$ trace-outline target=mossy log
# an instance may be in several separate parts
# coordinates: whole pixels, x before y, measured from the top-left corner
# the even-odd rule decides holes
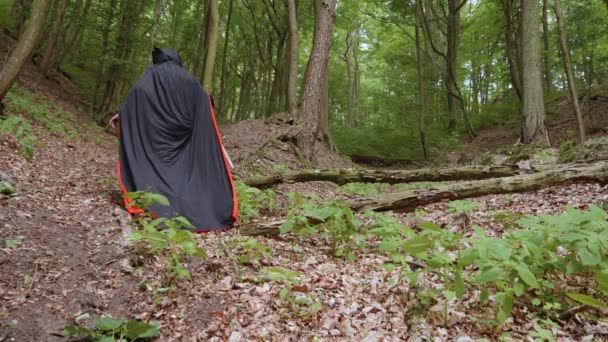
[[[407,212],[421,206],[444,200],[452,200],[475,197],[492,194],[514,193],[537,190],[543,187],[577,181],[608,183],[608,163],[603,162],[589,165],[569,165],[531,174],[500,178],[453,183],[445,185],[439,185],[434,188],[412,190],[364,197],[351,200],[348,203],[351,208],[358,211],[365,210]]]
[[[519,167],[515,165],[509,165],[505,166],[497,166],[481,167],[469,166],[453,168],[439,169],[430,169],[430,168],[410,170],[360,170],[352,169],[318,170],[313,169],[309,170],[290,171],[274,175],[255,177],[243,180],[247,185],[259,188],[267,188],[277,184],[316,181],[328,181],[341,185],[354,182],[379,183],[387,183],[391,184],[402,183],[430,181],[440,181],[471,180],[513,176],[518,175],[520,171]]]

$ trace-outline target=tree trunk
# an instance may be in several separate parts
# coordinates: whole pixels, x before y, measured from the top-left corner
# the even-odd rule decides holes
[[[219,21],[218,0],[209,0],[209,17],[208,15],[209,28],[207,32],[206,45],[206,51],[205,64],[203,78],[203,88],[211,94],[213,85],[213,78],[217,48],[218,33],[219,27]]]
[[[26,63],[38,41],[40,37],[49,5],[51,0],[35,0],[33,6],[32,15],[23,33],[20,37],[17,43],[13,48],[9,56],[0,73],[0,101],[1,103],[11,87],[22,67]]]
[[[542,75],[540,45],[539,0],[521,1],[521,32],[520,36],[522,49],[522,93],[523,135],[522,139],[524,144],[537,143],[544,145],[549,145],[548,133],[545,124],[544,100],[543,95]]]
[[[449,130],[453,132],[456,128],[457,122],[457,111],[456,102],[459,100],[456,98],[457,66],[457,55],[459,46],[460,26],[460,13],[459,9],[461,0],[448,0],[447,36],[447,50],[446,69],[447,73],[446,77],[447,95],[447,101],[449,117]]]
[[[154,12],[154,14],[152,26],[150,30],[151,46],[150,52],[154,48],[156,40],[157,30],[160,19],[162,12],[162,0],[156,0]]]
[[[60,51],[54,65],[59,66],[63,63],[67,55],[71,50],[79,36],[85,21],[88,16],[90,7],[92,3],[92,0],[86,0],[82,8],[81,8],[73,15],[75,16],[72,20],[66,31],[65,38],[62,43]]]
[[[291,183],[317,181],[328,181],[341,185],[354,182],[379,183],[387,183],[391,184],[417,182],[451,181],[456,180],[472,180],[512,176],[520,174],[520,169],[516,166],[506,166],[472,167],[467,166],[447,169],[390,170],[361,170],[347,169],[325,170],[308,170],[290,171],[275,175],[255,177],[243,180],[247,185],[259,188],[266,188],[283,183]]]
[[[97,100],[102,81],[103,80],[104,70],[108,52],[108,46],[109,38],[113,21],[114,13],[114,9],[117,0],[110,0],[110,2],[107,11],[107,16],[105,19],[106,23],[104,26],[102,33],[102,50],[100,56],[101,61],[97,70],[97,73],[95,87],[92,97],[90,108],[90,112],[92,112],[96,109],[97,105]]]
[[[50,69],[52,65],[52,61],[57,41],[61,30],[61,26],[64,14],[67,6],[68,0],[60,0],[59,7],[58,5],[57,14],[53,26],[53,28],[48,41],[46,50],[42,60],[40,64],[40,68],[41,72],[44,76],[48,76]]]
[[[308,160],[317,165],[332,164],[339,157],[334,155],[328,128],[327,98],[326,83],[328,76],[328,68],[329,54],[332,42],[333,23],[336,9],[336,0],[325,2],[321,0],[315,0],[315,29],[312,50],[308,64],[303,91],[302,105],[300,111],[299,123],[300,127],[295,137],[297,145],[301,149]]]
[[[354,210],[364,210],[385,211],[392,210],[398,212],[412,211],[418,207],[441,201],[475,197],[491,194],[511,193],[537,190],[543,187],[576,181],[599,182],[603,183],[608,182],[608,164],[604,162],[590,165],[583,165],[567,166],[529,175],[521,175],[509,177],[456,183],[454,184],[440,185],[434,188],[414,190],[370,196],[352,200],[347,203]]]
[[[223,115],[227,117],[226,104],[227,93],[226,92],[226,79],[228,71],[228,53],[231,24],[232,15],[233,11],[233,4],[234,0],[229,0],[229,6],[227,19],[226,24],[223,53],[222,58],[222,64],[220,86],[220,99],[218,111],[219,111],[220,115]]]
[[[506,20],[505,38],[506,54],[509,67],[511,83],[521,103],[522,97],[521,75],[520,68],[521,64],[520,51],[518,44],[519,38],[517,34],[513,20],[513,0],[505,0],[503,4],[503,8]]]
[[[420,31],[422,23],[421,4],[421,0],[416,0],[416,15],[415,38],[417,57],[417,73],[419,104],[420,108],[419,119],[419,129],[421,145],[423,152],[424,159],[427,160],[429,156],[428,148],[426,140],[425,115],[426,109],[426,101],[424,91],[425,83],[424,81],[425,73],[423,65],[423,56],[421,44],[421,38]]]
[[[566,26],[564,17],[559,0],[554,0],[554,7],[558,29],[559,39],[559,44],[560,48],[567,80],[569,91],[571,97],[577,123],[579,134],[579,142],[582,144],[585,140],[585,125],[581,109],[579,103],[575,81],[572,70],[570,59],[570,53],[568,48]]]
[[[288,5],[289,41],[288,66],[287,102],[288,106],[288,111],[290,114],[295,116],[297,113],[297,81],[299,40],[297,18],[297,7],[296,0],[287,0]]]
[[[552,93],[552,83],[551,56],[550,41],[549,37],[548,16],[548,0],[543,0],[543,6],[542,10],[543,14],[542,17],[543,39],[544,44],[543,45],[544,72],[545,88],[547,93]]]
[[[201,79],[201,75],[204,69],[204,61],[206,57],[205,49],[206,45],[207,33],[209,29],[209,22],[208,18],[210,13],[209,10],[209,4],[206,5],[204,17],[203,15],[202,20],[202,25],[201,29],[194,59],[194,68],[193,73],[196,78]]]

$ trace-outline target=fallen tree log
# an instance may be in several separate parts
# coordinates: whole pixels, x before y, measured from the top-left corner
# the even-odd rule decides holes
[[[350,157],[352,162],[360,164],[364,164],[378,166],[388,166],[401,164],[401,165],[414,163],[413,161],[408,159],[390,159],[379,157],[374,156],[358,155],[351,155]]]
[[[423,169],[407,170],[364,170],[348,169],[326,170],[313,170],[290,171],[274,175],[249,178],[244,180],[245,184],[253,187],[262,188],[267,188],[282,183],[290,183],[316,181],[328,181],[341,185],[354,182],[381,183],[387,183],[392,184],[413,182],[434,181],[470,180],[512,176],[517,175],[521,172],[519,167],[515,165],[509,165],[505,166],[498,166],[480,167],[470,166],[442,169],[431,169],[427,168]]]
[[[452,200],[482,196],[484,195],[533,191],[544,187],[571,182],[591,182],[608,183],[608,162],[602,162],[589,165],[570,165],[546,170],[538,173],[491,179],[461,182],[438,186],[434,188],[412,190],[364,197],[350,200],[346,203],[354,210],[360,211],[364,210],[405,212],[412,211],[417,207],[445,200]],[[284,221],[280,220],[272,222],[251,224],[239,227],[241,235],[278,235],[280,227]]]
[[[363,210],[386,211],[392,210],[398,212],[412,211],[417,207],[444,200],[452,200],[475,197],[491,194],[513,193],[537,190],[543,187],[574,181],[598,182],[603,183],[608,182],[608,163],[603,162],[589,165],[570,165],[532,174],[455,183],[455,184],[440,185],[434,188],[413,190],[393,193],[370,196],[349,200],[348,205],[354,210],[359,211]]]

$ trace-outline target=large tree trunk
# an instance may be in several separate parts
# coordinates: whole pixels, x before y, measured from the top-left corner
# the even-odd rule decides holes
[[[42,60],[40,64],[40,68],[41,72],[44,76],[48,76],[51,67],[55,49],[61,29],[62,20],[67,6],[68,0],[61,0],[58,7],[56,17],[54,22],[52,31],[48,40],[46,50]]]
[[[411,211],[420,206],[440,201],[476,197],[491,194],[510,193],[530,191],[539,189],[543,187],[574,181],[608,182],[608,164],[604,162],[590,165],[583,165],[567,166],[533,174],[493,179],[481,180],[443,185],[430,189],[422,189],[378,195],[355,199],[348,202],[351,208],[357,210],[365,210],[386,211],[391,210],[399,212]]]
[[[218,0],[209,0],[209,10],[207,18],[209,25],[207,32],[207,36],[205,40],[206,45],[205,50],[206,50],[205,63],[203,74],[203,88],[211,94],[213,85],[213,77],[215,66],[219,25],[219,21]]]
[[[577,123],[579,134],[579,139],[580,143],[584,143],[585,139],[585,125],[581,109],[579,103],[575,81],[572,70],[570,59],[570,52],[568,48],[566,29],[565,21],[559,0],[554,0],[554,6],[559,34],[559,44],[560,48],[568,84],[569,91]]]
[[[51,0],[36,0],[33,5],[32,15],[27,26],[16,45],[12,50],[0,74],[0,102],[2,102],[12,85],[21,69],[30,56],[40,37],[49,5]]]
[[[523,134],[522,141],[527,144],[532,143],[537,143],[545,145],[549,145],[548,133],[545,124],[545,119],[542,76],[540,45],[539,0],[521,1],[521,34],[520,34],[522,50],[522,94]]]
[[[421,38],[420,31],[422,23],[421,0],[416,0],[416,15],[415,38],[417,57],[417,74],[420,112],[419,117],[419,129],[421,145],[423,151],[423,155],[425,160],[429,158],[428,148],[426,138],[425,116],[426,108],[426,101],[424,91],[424,80],[425,74],[423,64],[423,57],[421,43],[420,44]]]
[[[283,183],[290,183],[316,181],[328,181],[341,185],[354,182],[379,183],[387,183],[391,184],[415,182],[424,182],[483,179],[513,176],[518,175],[520,170],[517,166],[470,167],[461,167],[445,169],[390,170],[361,170],[347,169],[325,170],[309,170],[291,171],[269,176],[263,176],[246,179],[243,181],[250,186],[260,188],[266,188]]]
[[[292,115],[297,115],[297,84],[298,58],[299,40],[297,20],[297,4],[296,0],[287,0],[288,5],[289,39],[288,66],[287,102],[288,108],[288,112]]]
[[[327,86],[329,54],[332,42],[333,23],[336,9],[336,0],[323,1],[315,0],[315,29],[312,50],[308,64],[303,91],[303,96],[299,119],[299,130],[295,137],[298,147],[302,150],[306,158],[313,163],[319,165],[332,164],[340,158],[334,154],[330,137],[327,108]]]

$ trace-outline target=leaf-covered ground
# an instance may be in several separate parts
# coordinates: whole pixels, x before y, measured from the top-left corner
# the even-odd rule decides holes
[[[351,261],[331,256],[327,240],[316,237],[299,238],[292,235],[269,238],[240,237],[237,229],[227,233],[200,235],[200,243],[210,256],[206,259],[188,261],[187,266],[194,279],[179,281],[174,288],[166,286],[162,271],[166,261],[163,256],[141,257],[129,241],[129,219],[120,208],[120,198],[115,177],[116,143],[112,137],[84,120],[76,126],[80,136],[69,138],[66,134],[52,133],[35,120],[31,122],[40,142],[34,157],[29,160],[18,153],[19,143],[9,135],[0,137],[0,167],[16,179],[17,196],[0,198],[0,340],[59,340],[62,327],[80,317],[79,324],[90,324],[95,318],[106,315],[161,322],[161,340],[364,340],[368,341],[422,339],[470,341],[481,338],[494,339],[505,334],[516,340],[523,339],[536,329],[538,317],[531,312],[519,311],[499,330],[483,320],[491,320],[494,312],[491,304],[480,305],[471,299],[453,300],[448,303],[448,322],[444,320],[442,299],[436,299],[424,308],[420,301],[420,287],[434,288],[442,284],[435,279],[422,279],[417,288],[409,288],[407,281],[400,281],[397,270],[390,272],[379,266],[388,260],[371,248],[356,251],[356,260]],[[570,184],[525,194],[486,196],[473,200],[480,205],[466,217],[446,211],[446,203],[430,205],[413,214],[388,214],[411,226],[430,220],[450,230],[471,234],[473,226],[478,225],[493,236],[500,236],[504,223],[497,219],[497,212],[529,214],[559,214],[569,205],[585,210],[589,204],[607,200],[608,188],[595,184]],[[562,328],[551,332],[561,340],[579,340],[608,335],[607,325],[575,318]],[[278,192],[300,191],[331,199],[345,195],[334,184],[312,183],[280,186]],[[298,273],[285,277],[287,270]],[[75,109],[63,103],[69,111]]]

